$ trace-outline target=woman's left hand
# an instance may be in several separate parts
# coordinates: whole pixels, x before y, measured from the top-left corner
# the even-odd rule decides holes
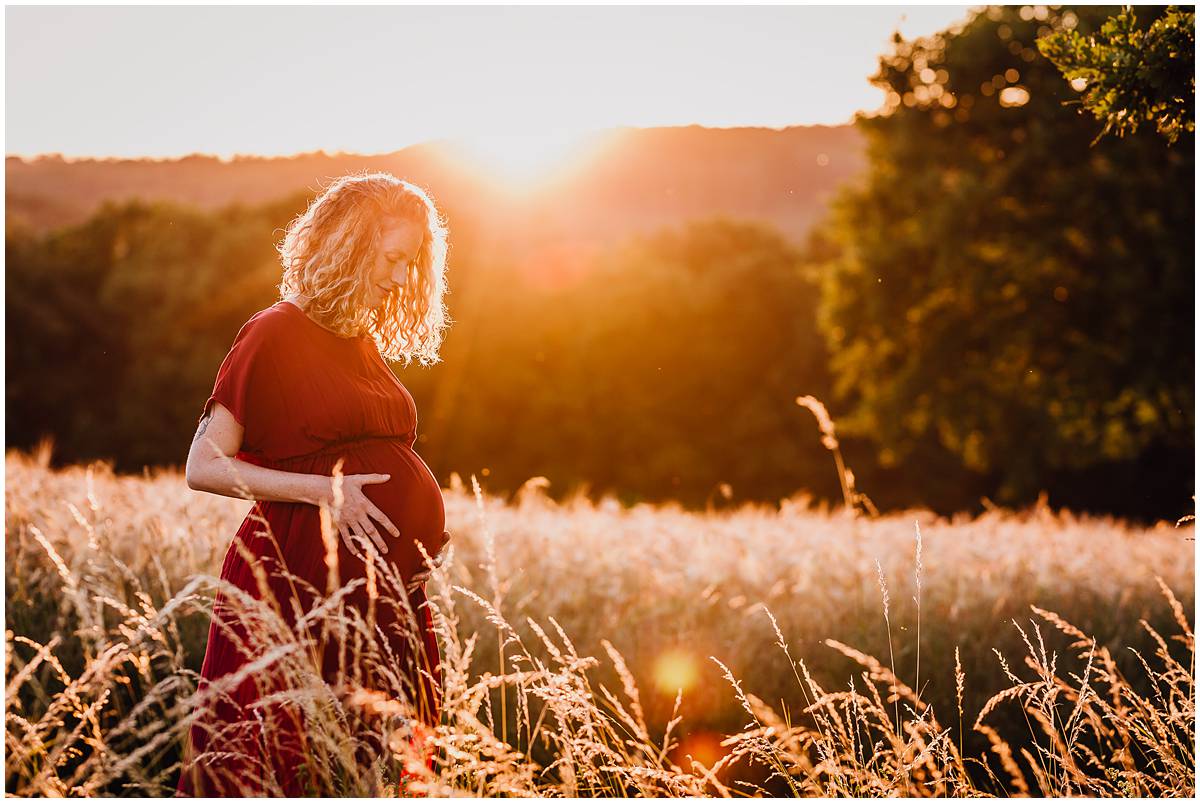
[[[407,590],[413,591],[426,582],[427,582],[432,573],[432,567],[426,567],[413,576],[407,584]],[[450,533],[447,529],[444,533],[445,538],[437,556],[435,556],[432,566],[439,568],[443,565],[446,553],[445,547],[449,542],[451,537]]]

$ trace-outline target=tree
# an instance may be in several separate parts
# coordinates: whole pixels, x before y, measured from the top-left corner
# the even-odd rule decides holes
[[[220,361],[246,317],[271,301],[278,275],[277,258],[271,246],[271,231],[283,224],[305,199],[292,197],[250,211],[235,207],[210,214],[162,202],[107,204],[85,223],[53,231],[40,238],[11,233],[6,240],[7,342],[6,420],[10,446],[29,447],[45,434],[54,437],[56,462],[111,457],[119,470],[136,470],[145,464],[181,463]]]
[[[1194,133],[1195,12],[1174,6],[1149,9],[1149,28],[1139,26],[1134,8],[1128,6],[1104,22],[1098,33],[1086,36],[1076,30],[1062,30],[1038,39],[1038,48],[1082,94],[1079,104],[1104,124],[1099,136],[1112,132],[1120,137],[1136,131],[1142,124],[1151,124],[1173,146],[1183,132]]]
[[[450,331],[444,363],[424,372],[407,370],[404,379],[430,418],[449,402],[438,402],[437,389],[453,386],[455,374],[471,378],[452,423],[428,443],[430,462],[467,475],[487,466],[489,489],[514,489],[535,474],[547,477],[556,493],[585,487],[594,493],[613,492],[627,501],[675,499],[691,507],[732,500],[776,501],[803,487],[822,497],[839,496],[837,479],[810,417],[793,403],[798,394],[828,395],[827,355],[815,322],[816,283],[803,269],[797,250],[772,228],[745,222],[712,218],[642,236],[598,252],[576,279],[560,288],[538,290],[513,281],[514,266],[499,264],[456,292],[458,326]]]
[[[828,387],[827,358],[815,321],[816,287],[791,246],[770,227],[718,218],[636,239],[606,256],[565,306],[573,318],[562,334],[574,342],[575,362],[587,371],[578,388],[586,432],[575,452],[582,456],[580,471],[600,488],[632,490],[644,498],[675,498],[687,504],[702,504],[725,484],[738,499],[776,500],[803,486],[825,496],[837,495],[837,480],[809,417],[793,403],[802,392],[824,396]]]
[[[1138,458],[1157,444],[1170,447],[1178,482],[1190,486],[1193,422],[1193,156],[1190,148],[1163,148],[1154,132],[1144,131],[1090,145],[1092,124],[1062,105],[1072,91],[1035,47],[1036,38],[1072,27],[1090,31],[1111,13],[1097,9],[1055,10],[1042,7],[987,7],[956,29],[909,43],[898,36],[873,81],[888,92],[884,110],[856,121],[869,142],[866,178],[839,197],[830,226],[839,251],[825,266],[820,321],[830,346],[838,393],[852,408],[842,430],[874,438],[884,465],[922,466],[921,454],[943,448],[959,456],[965,468],[993,478],[995,493],[1008,504],[1029,500],[1054,474]]]

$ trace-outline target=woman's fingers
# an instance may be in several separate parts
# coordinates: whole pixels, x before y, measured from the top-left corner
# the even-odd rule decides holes
[[[444,539],[438,553],[434,558],[433,565],[440,568],[444,563],[447,552],[446,546],[447,547],[451,539],[451,534],[449,530],[444,530]]]
[[[358,551],[357,547],[353,542],[349,526],[345,524],[339,524],[338,531],[341,538],[351,555],[361,560],[363,557]]]
[[[427,570],[422,570],[413,576],[406,585],[407,590],[414,590],[429,579],[431,572]]]
[[[353,532],[357,537],[361,538],[364,544],[371,543],[379,550],[381,554],[386,554],[387,547],[382,538],[373,525],[369,522],[356,521],[350,523]]]
[[[365,548],[368,540],[362,531],[360,526],[355,522],[347,522],[347,528],[349,535],[350,543],[354,544],[354,554],[361,560],[366,560]]]
[[[383,526],[389,532],[391,536],[396,538],[400,537],[400,532],[397,526],[374,504],[367,500],[366,512],[369,517]]]
[[[388,551],[388,547],[386,542],[379,530],[371,520],[367,519],[360,525],[380,552],[385,555]]]
[[[358,475],[362,480],[362,484],[376,484],[386,482],[390,479],[390,474],[369,474],[365,475]]]

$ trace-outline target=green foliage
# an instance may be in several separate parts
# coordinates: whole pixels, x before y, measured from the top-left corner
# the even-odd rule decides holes
[[[909,43],[898,37],[873,81],[889,93],[883,113],[857,121],[868,140],[870,169],[864,181],[844,192],[836,205],[829,236],[838,246],[823,266],[825,285],[820,319],[831,349],[838,394],[854,408],[843,429],[876,439],[884,465],[924,465],[924,455],[948,449],[969,469],[990,477],[1003,502],[1026,501],[1058,473],[1137,459],[1165,443],[1174,461],[1168,468],[1190,482],[1194,421],[1193,271],[1194,163],[1191,149],[1167,149],[1151,131],[1090,145],[1090,123],[1063,106],[1071,91],[1054,67],[1035,50],[1035,41],[1070,23],[1085,31],[1108,16],[1105,10],[992,7],[977,13],[959,29]]]
[[[1064,77],[1082,90],[1081,105],[1105,125],[1099,136],[1112,132],[1121,137],[1134,132],[1143,124],[1151,124],[1172,146],[1184,132],[1194,133],[1195,12],[1175,6],[1149,9],[1150,27],[1139,26],[1134,7],[1128,6],[1103,23],[1098,32],[1088,36],[1071,29],[1057,31],[1036,41],[1039,50],[1061,70]]]
[[[7,239],[7,421],[12,445],[24,445],[41,434],[53,434],[64,459],[110,456],[126,467],[181,461],[218,365],[239,326],[257,309],[270,303],[279,274],[269,231],[285,222],[300,199],[249,211],[234,207],[213,216],[164,203],[108,204],[84,225],[53,232],[42,239],[17,234]]]
[[[576,305],[564,335],[573,328],[594,380],[586,383],[586,434],[579,452],[588,455],[585,475],[610,488],[641,488],[666,478],[670,494],[696,504],[711,498],[723,481],[741,496],[777,499],[790,493],[803,475],[805,484],[824,492],[835,478],[810,421],[793,404],[797,392],[823,393],[828,386],[827,357],[815,325],[817,286],[802,270],[798,254],[775,233],[752,225],[714,222],[642,239],[610,257],[575,296],[587,306]],[[621,421],[621,427],[608,428],[606,421]]]

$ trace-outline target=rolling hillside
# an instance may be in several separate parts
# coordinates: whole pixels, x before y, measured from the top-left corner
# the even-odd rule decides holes
[[[616,129],[608,133],[608,143],[554,182],[535,191],[516,196],[482,177],[465,163],[455,160],[442,143],[426,143],[379,155],[310,153],[284,158],[238,157],[229,161],[199,154],[173,160],[67,160],[55,155],[27,159],[10,155],[6,161],[7,224],[40,230],[80,222],[107,199],[166,199],[210,209],[233,203],[256,204],[320,186],[330,177],[356,169],[384,169],[427,186],[451,216],[469,216],[474,230],[491,240],[596,242],[701,217],[720,215],[769,222],[793,239],[801,237],[826,206],[836,187],[864,165],[861,140],[852,126],[712,129],[691,126],[678,128]]]

